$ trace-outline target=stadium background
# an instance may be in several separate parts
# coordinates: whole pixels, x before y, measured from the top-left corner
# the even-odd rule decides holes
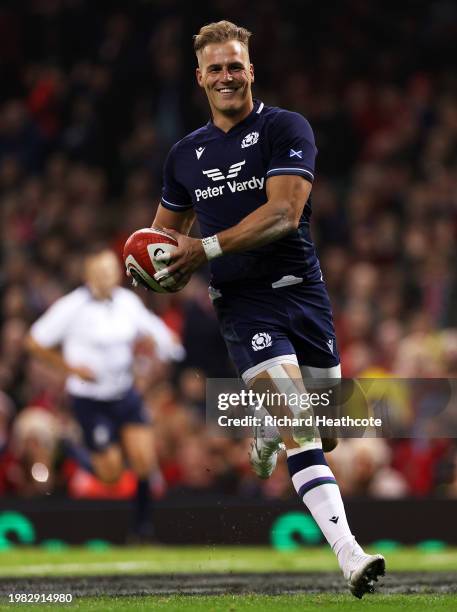
[[[25,355],[22,341],[31,323],[58,297],[80,284],[81,253],[90,245],[106,240],[118,253],[131,230],[150,225],[159,200],[163,159],[172,143],[207,120],[206,100],[195,84],[191,37],[204,22],[227,17],[253,30],[251,54],[256,70],[255,95],[263,101],[303,113],[313,126],[319,151],[313,197],[313,230],[332,301],[345,376],[455,377],[457,365],[457,287],[455,241],[457,214],[457,83],[452,50],[457,30],[457,9],[451,1],[385,4],[357,1],[317,4],[297,1],[246,3],[235,1],[200,2],[197,7],[171,0],[125,3],[72,0],[32,0],[27,3],[3,3],[0,12],[0,200],[2,244],[0,366],[0,507],[50,515],[64,533],[62,509],[73,511],[72,500],[109,500],[114,514],[136,485],[127,470],[118,486],[104,486],[61,455],[59,440],[66,435],[79,435],[66,408],[61,377]],[[187,360],[176,369],[162,367],[139,345],[136,375],[156,424],[156,437],[162,473],[153,484],[160,504],[191,506],[195,498],[215,509],[222,503],[242,523],[243,507],[299,507],[283,461],[271,479],[262,483],[251,472],[247,459],[248,442],[214,438],[203,425],[205,377],[233,376],[207,295],[207,278],[203,271],[180,293],[170,296],[139,295],[184,339]],[[392,440],[347,440],[328,458],[350,506],[349,515],[359,508],[377,507],[384,515],[407,499],[426,504],[455,511],[457,488],[456,446],[453,440]],[[200,513],[182,537],[205,540],[205,524]],[[31,467],[43,463],[50,474],[33,478]],[[402,511],[406,523],[410,510]]]

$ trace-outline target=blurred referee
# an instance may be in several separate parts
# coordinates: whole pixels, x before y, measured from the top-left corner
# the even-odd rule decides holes
[[[34,356],[63,371],[66,376],[66,387],[74,415],[81,426],[90,455],[77,452],[77,458],[84,467],[91,469],[99,479],[107,483],[116,482],[120,477],[126,460],[138,478],[133,530],[137,538],[148,538],[152,533],[150,518],[150,495],[149,478],[156,465],[152,428],[144,409],[142,399],[133,386],[134,346],[139,338],[150,338],[154,344],[157,357],[162,360],[182,359],[183,348],[162,320],[148,310],[134,293],[119,286],[121,275],[120,267],[115,253],[105,248],[87,256],[84,263],[84,284],[56,301],[32,326],[27,341],[27,348]]]

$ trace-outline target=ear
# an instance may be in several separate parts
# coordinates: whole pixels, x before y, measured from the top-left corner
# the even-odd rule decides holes
[[[201,70],[198,66],[196,69],[196,79],[199,86],[203,88],[204,87],[203,82],[203,78]]]
[[[250,72],[251,78],[251,82],[254,82],[255,78],[254,80],[254,67],[252,63],[250,65]]]

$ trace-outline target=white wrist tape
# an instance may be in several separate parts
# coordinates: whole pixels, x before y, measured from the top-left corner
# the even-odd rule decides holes
[[[210,260],[218,257],[222,255],[223,253],[222,249],[219,242],[217,235],[212,236],[208,237],[201,240],[207,259]]]

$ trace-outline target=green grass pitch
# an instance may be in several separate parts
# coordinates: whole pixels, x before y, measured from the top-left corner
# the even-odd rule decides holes
[[[124,579],[141,575],[177,574],[181,573],[230,575],[234,573],[287,572],[304,575],[308,572],[338,572],[334,555],[326,548],[303,548],[292,551],[276,551],[270,548],[220,547],[152,547],[130,548],[111,547],[104,550],[89,550],[78,546],[54,551],[37,548],[13,548],[0,552],[0,582],[39,578],[43,585],[57,577],[100,576],[112,575]],[[212,611],[227,610],[231,612],[256,611],[296,611],[307,612],[312,610],[342,612],[353,610],[384,611],[457,610],[457,595],[452,593],[440,594],[439,588],[418,594],[378,593],[366,596],[360,602],[349,594],[332,593],[330,588],[328,593],[311,593],[267,595],[256,594],[232,595],[167,595],[75,597],[71,604],[26,604],[8,603],[8,597],[3,589],[0,601],[0,610],[127,610]],[[457,581],[457,550],[449,548],[433,552],[424,552],[414,548],[399,548],[385,553],[388,572],[455,572]]]
[[[50,551],[39,548],[14,548],[0,552],[0,577],[51,576],[113,574],[165,573],[250,572],[277,572],[338,571],[335,555],[326,547],[302,548],[292,551],[278,551],[265,547],[167,547],[156,546],[135,548],[123,547],[110,547],[103,550],[91,550],[81,547],[71,547],[60,550]],[[415,548],[403,547],[389,552],[368,547],[366,552],[381,552],[386,555],[388,571],[457,571],[457,549],[447,548],[434,552],[422,552]]]
[[[358,610],[372,612],[414,612],[455,611],[457,607],[457,598],[453,595],[373,595],[369,598],[365,597],[359,601],[349,595],[320,594],[316,595],[293,595],[271,596],[252,595],[236,596],[232,595],[212,596],[176,596],[170,597],[152,596],[97,598],[84,598],[62,607],[51,604],[47,605],[31,604],[27,605],[5,604],[0,606],[0,610],[46,610],[50,612],[59,610],[76,611],[97,611],[110,612],[155,610],[173,612],[217,612],[221,611],[236,612],[354,612]]]

